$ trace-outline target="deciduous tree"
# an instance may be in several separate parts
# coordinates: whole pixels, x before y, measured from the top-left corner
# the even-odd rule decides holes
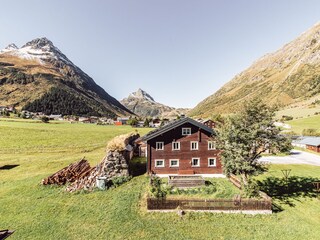
[[[241,176],[245,186],[248,182],[248,178],[252,175],[256,175],[267,170],[265,165],[257,161],[267,149],[270,153],[289,151],[291,148],[291,141],[280,133],[280,129],[274,125],[275,107],[269,107],[257,98],[246,103],[240,113],[228,118],[225,123],[218,130],[218,145],[222,152],[221,154],[224,170],[227,175],[233,173]]]

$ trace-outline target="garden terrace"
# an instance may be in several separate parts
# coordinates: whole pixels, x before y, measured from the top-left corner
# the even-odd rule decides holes
[[[199,176],[189,175],[190,176],[187,175],[183,176],[168,176],[168,184],[171,186],[179,188],[186,188],[203,186],[205,185],[205,181],[203,177]]]

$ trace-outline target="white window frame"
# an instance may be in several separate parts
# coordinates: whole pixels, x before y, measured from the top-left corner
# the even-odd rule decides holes
[[[208,150],[216,150],[216,142],[214,141],[208,141]],[[210,146],[211,143],[211,148]]]
[[[175,151],[180,150],[180,142],[172,142],[172,151]],[[176,149],[174,148],[174,144],[178,144],[178,148]]]
[[[182,136],[192,135],[191,134],[191,128],[182,128]]]
[[[165,163],[164,159],[155,159],[155,168],[161,168],[165,167]],[[162,165],[157,165],[157,162],[160,161],[162,162]]]
[[[191,162],[191,166],[194,167],[200,167],[200,158],[199,157],[196,157],[192,158]],[[194,165],[193,162],[194,159],[197,159],[198,161],[198,165]]]
[[[197,141],[191,141],[190,144],[190,150],[198,150],[199,148],[199,142]],[[192,147],[193,143],[196,143],[196,148],[193,148],[193,145]]]
[[[217,161],[216,157],[209,157],[208,160],[208,167],[216,167],[217,165]],[[211,160],[214,159],[214,165],[212,165],[210,164],[210,160]]]
[[[173,167],[179,167],[179,159],[170,159],[169,162],[170,165],[168,166]],[[171,161],[172,162],[173,161],[177,161],[177,165],[172,165]]]
[[[157,152],[159,150],[164,150],[164,142],[156,142],[156,148]],[[161,144],[162,146],[162,148],[158,148],[158,144]]]

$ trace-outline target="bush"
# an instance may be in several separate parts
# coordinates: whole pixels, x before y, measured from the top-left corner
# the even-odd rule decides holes
[[[157,198],[165,198],[167,194],[167,189],[163,187],[162,186],[162,182],[160,178],[158,177],[151,177],[150,184],[151,182],[151,188],[150,190],[152,195]]]
[[[216,192],[217,190],[217,188],[215,184],[212,184],[208,186],[204,188],[203,187],[203,191],[207,194],[212,194]]]
[[[49,118],[47,116],[43,116],[42,118],[41,116],[41,121],[44,123],[49,123]]]
[[[320,134],[317,129],[303,129],[302,134],[304,136],[320,136]]]
[[[112,182],[113,186],[117,187],[131,180],[133,178],[130,176],[120,176],[118,177],[114,177],[112,180]]]
[[[291,116],[283,115],[281,119],[281,121],[288,121],[293,120],[293,117]]]
[[[251,198],[260,196],[259,195],[259,190],[260,192],[259,186],[256,181],[255,181],[251,179],[249,179],[248,182],[248,184],[243,184],[244,193],[246,197]]]

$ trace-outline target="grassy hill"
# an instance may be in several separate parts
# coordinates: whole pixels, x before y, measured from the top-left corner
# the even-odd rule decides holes
[[[269,104],[276,104],[281,107],[285,107],[289,105],[302,103],[312,98],[319,97],[320,91],[320,60],[319,56],[320,50],[320,24],[317,24],[310,29],[302,34],[296,39],[285,45],[280,49],[273,53],[267,54],[256,61],[248,68],[237,75],[214,94],[208,97],[201,102],[193,109],[188,113],[192,116],[202,116],[207,117],[215,113],[234,113],[244,101],[255,97],[259,97]]]
[[[234,214],[188,213],[181,219],[176,213],[147,213],[143,199],[148,181],[146,176],[135,177],[129,182],[117,188],[107,191],[95,191],[91,193],[80,192],[72,194],[64,192],[63,188],[40,185],[41,179],[84,156],[93,164],[99,162],[105,154],[105,146],[108,140],[117,135],[132,131],[132,127],[122,126],[101,126],[86,124],[53,123],[47,124],[23,121],[15,122],[1,121],[0,117],[0,229],[8,228],[17,230],[10,239],[141,239],[318,239],[320,230],[317,226],[320,221],[320,209],[319,200],[309,196],[296,195],[288,195],[287,199],[273,198],[278,206],[278,212],[271,215],[254,216]],[[258,178],[262,181],[268,177],[282,177],[281,169],[288,168],[292,169],[291,175],[295,175],[303,179],[310,177],[319,177],[320,167],[295,165],[273,166],[268,173]],[[4,165],[19,165],[7,170],[1,169]],[[138,129],[142,133],[146,133],[150,129]]]
[[[304,128],[305,129],[318,129],[316,130],[320,131],[320,115],[316,115],[311,117],[306,118],[302,118],[289,121],[285,122],[288,123],[292,128],[291,130],[299,134],[301,134]]]

